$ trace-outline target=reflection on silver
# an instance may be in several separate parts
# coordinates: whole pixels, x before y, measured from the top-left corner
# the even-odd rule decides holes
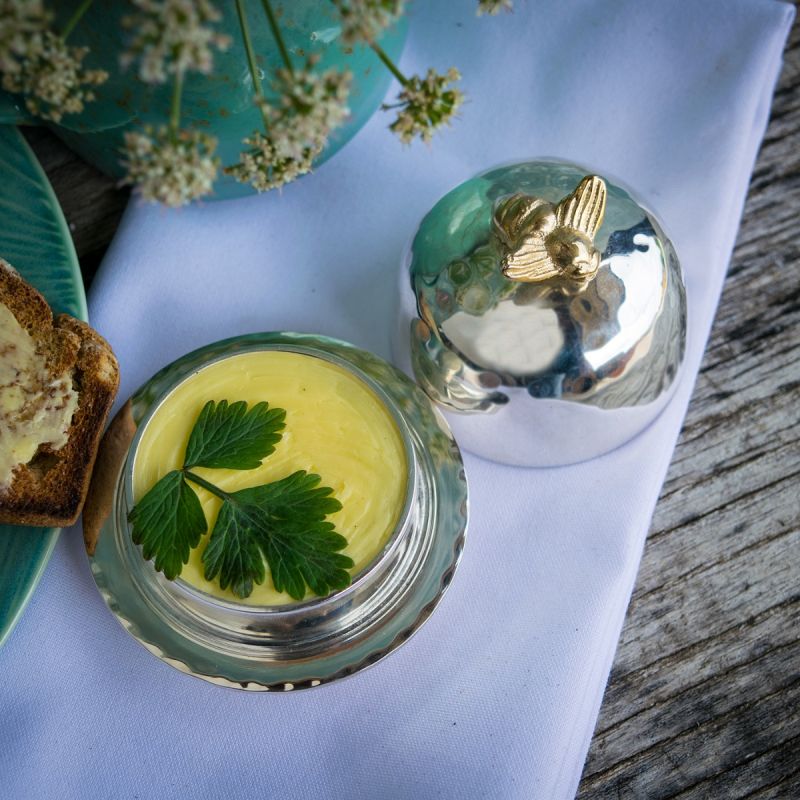
[[[685,349],[686,325],[685,289],[675,251],[652,214],[641,207],[627,191],[609,182],[606,215],[594,241],[602,256],[595,276],[579,293],[556,278],[528,284],[507,279],[502,272],[504,245],[492,228],[492,213],[518,191],[555,203],[579,182],[586,171],[563,163],[542,161],[503,167],[480,175],[449,193],[422,221],[401,273],[401,308],[394,342],[396,359],[412,371],[427,393],[447,411],[450,424],[463,446],[490,459],[521,465],[546,466],[573,463],[605,453],[630,439],[655,419],[671,396]]]
[[[183,356],[157,373],[130,398],[132,424],[139,429],[118,472],[112,513],[104,523],[90,566],[102,596],[124,627],[152,653],[178,669],[219,685],[254,691],[287,691],[312,687],[343,678],[377,662],[405,642],[431,614],[453,577],[463,546],[468,514],[467,486],[461,456],[444,420],[415,383],[379,357],[335,339],[287,332],[251,334],[217,342]],[[403,518],[381,554],[344,589],[325,597],[279,606],[251,606],[214,598],[179,580],[167,581],[132,543],[128,513],[133,504],[133,467],[139,439],[162,399],[186,378],[211,363],[243,352],[278,350],[305,354],[334,363],[364,381],[386,405],[402,432],[408,461],[410,486]]]

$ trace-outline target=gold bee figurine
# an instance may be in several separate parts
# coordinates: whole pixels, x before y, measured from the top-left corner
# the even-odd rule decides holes
[[[597,176],[586,176],[574,192],[555,205],[540,198],[518,193],[501,201],[494,212],[493,227],[504,249],[501,265],[502,271],[508,279],[531,283],[560,278],[570,280],[584,286],[595,276],[600,263],[600,254],[594,245],[594,238],[604,219],[607,192],[605,181]]]

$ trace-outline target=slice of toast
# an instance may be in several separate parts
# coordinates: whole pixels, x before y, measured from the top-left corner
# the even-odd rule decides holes
[[[62,527],[74,523],[79,515],[86,495],[100,439],[119,384],[119,367],[111,348],[101,336],[85,323],[64,314],[54,318],[49,306],[40,293],[24,281],[20,275],[0,258],[0,302],[8,308],[19,323],[34,338],[37,354],[44,359],[48,370],[54,377],[69,372],[79,402],[67,431],[68,443],[56,450],[46,443],[40,446],[31,461],[15,468],[10,486],[0,491],[0,524]]]

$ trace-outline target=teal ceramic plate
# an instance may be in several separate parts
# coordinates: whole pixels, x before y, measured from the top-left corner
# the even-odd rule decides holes
[[[0,126],[0,256],[13,265],[25,279],[43,293],[55,313],[68,313],[83,320],[87,319],[86,301],[77,258],[65,220],[47,178],[21,134],[13,126]],[[43,572],[56,541],[59,530],[16,526],[0,526],[0,645],[7,638],[28,601]]]

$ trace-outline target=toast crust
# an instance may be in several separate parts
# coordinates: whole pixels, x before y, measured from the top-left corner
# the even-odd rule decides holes
[[[74,523],[79,516],[87,491],[101,435],[119,385],[119,367],[110,346],[100,335],[85,323],[66,315],[60,315],[54,319],[50,308],[40,293],[28,284],[5,262],[0,259],[0,300],[31,335],[53,375],[72,371],[73,387],[78,391],[78,406],[72,418],[66,445],[55,451],[43,444],[29,463],[16,467],[9,487],[0,493],[0,524],[64,527]]]
[[[120,471],[137,429],[132,412],[132,403],[130,398],[120,409],[108,427],[100,443],[95,468],[83,510],[83,531],[85,547],[89,555],[93,557],[102,527],[112,510],[114,494]]]

